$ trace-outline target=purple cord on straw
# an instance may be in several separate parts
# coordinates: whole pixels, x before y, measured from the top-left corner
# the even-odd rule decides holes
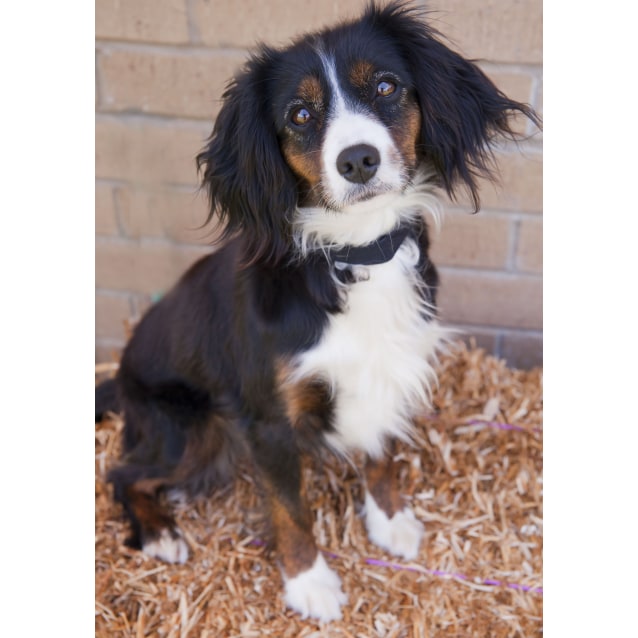
[[[507,423],[491,421],[476,419],[467,420],[467,424],[472,425],[482,425],[502,430],[511,430],[525,432],[529,432],[530,430],[526,428],[519,426]],[[531,431],[536,432],[542,432],[541,428],[531,428]]]
[[[386,567],[397,570],[409,571],[428,574],[439,577],[447,577],[462,580],[471,580],[467,575],[459,573],[452,573],[439,570],[431,569],[399,564],[377,559],[367,558],[364,563],[376,566]],[[542,587],[535,587],[514,583],[506,583],[492,579],[483,579],[480,584],[492,586],[504,586],[513,589],[540,594],[544,593]]]

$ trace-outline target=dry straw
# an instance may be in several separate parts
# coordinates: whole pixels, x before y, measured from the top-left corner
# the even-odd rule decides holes
[[[124,547],[127,528],[103,478],[117,457],[122,421],[114,417],[96,426],[96,636],[106,638],[155,636],[177,638],[195,637],[290,638],[310,637],[385,638],[463,637],[492,638],[541,636],[542,627],[542,370],[516,371],[478,349],[459,345],[440,361],[440,385],[434,397],[437,412],[418,421],[418,446],[401,446],[398,451],[404,495],[427,528],[419,559],[407,564],[388,555],[368,542],[361,517],[362,485],[358,469],[333,458],[308,462],[304,472],[311,504],[316,516],[315,535],[331,566],[340,574],[348,599],[343,620],[325,625],[298,617],[283,606],[281,577],[268,546],[259,498],[249,471],[242,470],[236,482],[208,499],[176,504],[177,517],[192,552],[186,565],[167,565]]]

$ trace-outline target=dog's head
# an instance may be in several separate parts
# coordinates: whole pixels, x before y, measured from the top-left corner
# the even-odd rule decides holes
[[[531,108],[505,97],[477,66],[446,47],[416,10],[399,1],[382,8],[371,5],[361,19],[301,38],[284,50],[263,49],[249,60],[241,74],[229,85],[208,146],[198,157],[198,167],[204,167],[203,180],[211,199],[211,217],[217,212],[227,235],[244,231],[252,259],[276,262],[291,248],[293,226],[300,208],[323,211],[342,218],[383,198],[406,191],[421,168],[431,173],[452,197],[459,186],[466,186],[478,211],[477,175],[489,173],[491,139],[497,134],[513,135],[508,119],[516,110],[537,121]]]

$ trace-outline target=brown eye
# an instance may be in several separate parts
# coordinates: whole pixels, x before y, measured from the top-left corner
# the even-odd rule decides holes
[[[377,86],[377,95],[384,97],[387,97],[393,94],[396,90],[397,86],[393,82],[387,81],[380,81]]]
[[[307,124],[312,118],[311,114],[305,107],[300,107],[295,109],[291,115],[291,121],[295,124],[299,126],[303,126]]]

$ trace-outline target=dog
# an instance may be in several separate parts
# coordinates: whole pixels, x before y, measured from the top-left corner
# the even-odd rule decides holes
[[[409,560],[417,557],[424,526],[401,500],[391,457],[394,441],[410,441],[414,418],[430,408],[436,354],[448,334],[436,317],[437,271],[430,260],[427,216],[437,217],[439,188],[454,198],[464,188],[479,209],[478,176],[490,174],[491,147],[497,135],[515,137],[510,118],[518,112],[539,123],[531,107],[507,98],[475,64],[451,50],[417,10],[400,1],[382,7],[372,3],[359,19],[301,37],[284,49],[261,47],[228,86],[211,136],[196,160],[211,206],[207,221],[221,224],[220,247],[191,267],[172,290],[143,316],[125,349],[116,378],[96,390],[96,419],[111,408],[124,414],[123,456],[107,477],[132,526],[130,544],[159,559],[182,564],[188,557],[187,545],[162,494],[173,491],[206,492],[231,476],[238,462],[247,454],[264,494],[287,605],[304,616],[326,621],[339,618],[346,599],[339,578],[317,550],[301,479],[300,457],[326,448],[345,456],[354,451],[365,452],[365,525],[371,540],[386,551]]]

